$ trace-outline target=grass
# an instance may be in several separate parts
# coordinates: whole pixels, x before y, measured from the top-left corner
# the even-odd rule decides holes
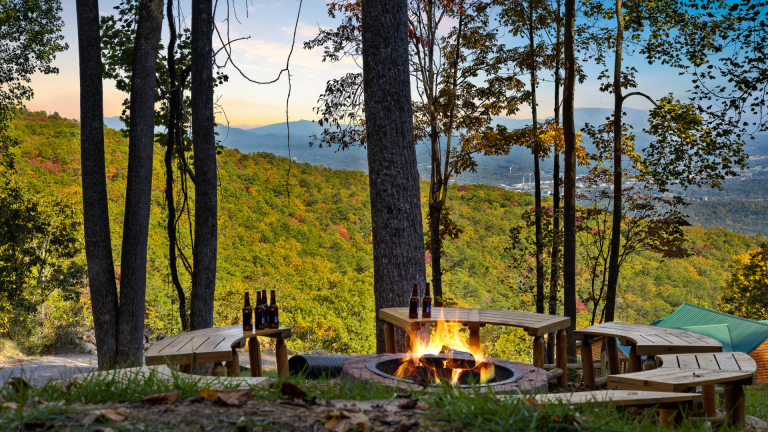
[[[0,363],[3,363],[11,359],[16,358],[23,357],[24,355],[13,341],[5,338],[0,338]]]
[[[583,406],[576,408],[562,404],[539,407],[522,397],[500,397],[492,393],[481,393],[477,391],[460,391],[447,387],[432,393],[398,391],[373,384],[342,384],[336,379],[311,380],[301,376],[290,379],[312,397],[323,399],[349,399],[354,400],[393,399],[404,396],[418,399],[429,404],[430,408],[424,413],[424,420],[428,421],[430,427],[452,430],[493,432],[498,431],[537,431],[566,432],[575,431],[617,432],[661,431],[653,415],[633,416],[629,410],[617,410],[594,406]],[[32,422],[54,421],[76,411],[69,407],[71,403],[92,404],[112,403],[137,404],[145,396],[177,390],[181,392],[180,399],[196,396],[203,387],[202,383],[174,374],[174,380],[168,381],[151,375],[146,379],[118,379],[112,374],[86,379],[81,385],[66,386],[59,382],[51,382],[39,388],[32,387],[20,392],[5,384],[0,390],[0,395],[6,402],[16,402],[26,408],[0,411],[0,430],[21,430]],[[747,414],[764,419],[768,398],[768,386],[747,387]],[[283,397],[278,386],[255,386],[253,398],[261,400],[275,400]],[[702,425],[685,421],[674,430],[685,432],[706,430]],[[265,375],[276,379],[275,371],[266,369]],[[49,401],[39,406],[35,399]],[[731,431],[726,427],[721,427],[719,431]]]

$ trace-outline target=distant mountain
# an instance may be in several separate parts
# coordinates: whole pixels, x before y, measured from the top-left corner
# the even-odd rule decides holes
[[[320,126],[317,122],[306,120],[300,120],[291,122],[290,123],[290,131],[291,135],[304,136],[310,136],[313,134],[319,134],[323,131],[324,127]],[[249,129],[245,129],[249,132],[261,135],[271,134],[284,135],[286,134],[286,126],[285,122],[264,126]]]

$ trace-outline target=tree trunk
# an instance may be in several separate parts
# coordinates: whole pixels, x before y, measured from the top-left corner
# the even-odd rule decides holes
[[[442,287],[441,251],[442,239],[439,232],[441,215],[444,204],[443,200],[437,200],[433,202],[431,196],[428,209],[429,213],[430,244],[432,279],[432,294],[433,298],[439,298],[441,304],[444,297]],[[442,186],[437,190],[431,190],[430,194],[442,195]],[[438,185],[430,185],[431,189],[435,189]]]
[[[363,1],[362,6],[362,23],[365,113],[368,142],[368,156],[374,263],[374,290],[376,309],[407,306],[412,283],[424,284],[425,276],[425,259],[419,185],[412,119],[408,48],[407,0],[394,0],[389,2]],[[381,353],[386,351],[382,320],[376,320],[377,351]],[[397,342],[399,351],[404,349],[404,338],[400,337]]]
[[[178,116],[181,106],[181,88],[169,92],[169,106],[166,149],[164,158],[166,173],[166,187],[165,192],[168,209],[167,218],[167,232],[169,243],[169,265],[172,282],[177,292],[179,300],[179,313],[182,330],[188,331],[185,295],[178,276],[176,249],[177,245],[176,232],[176,214],[173,181],[173,159],[178,123]],[[173,17],[173,0],[167,0],[167,11],[170,41],[168,45],[167,60],[169,75],[169,89],[177,88],[177,78],[175,61],[176,33],[175,23]]]
[[[530,65],[531,81],[531,100],[532,120],[534,132],[534,147],[533,151],[534,157],[535,204],[535,232],[536,254],[536,312],[542,314],[545,312],[544,303],[544,276],[542,230],[541,197],[541,187],[539,153],[538,149],[539,143],[539,136],[537,116],[537,108],[536,91],[537,81],[535,51],[535,44],[533,28],[533,21],[534,17],[532,5],[529,5],[529,21],[528,25],[529,35],[529,45],[531,53]]]
[[[213,27],[212,14],[212,2],[208,0],[192,0],[192,21],[191,74],[192,96],[191,100],[195,173],[195,244],[193,252],[193,269],[191,300],[191,330],[197,330],[212,327],[217,258],[217,167],[214,128],[213,94],[212,31]]]
[[[98,357],[98,368],[114,367],[117,356],[118,301],[110,233],[105,164],[103,109],[103,89],[98,0],[76,0],[77,16],[80,88],[81,142],[81,159],[85,244],[88,277],[96,336],[99,342]]]
[[[143,336],[145,309],[147,246],[150,211],[154,134],[156,67],[163,17],[163,0],[142,0],[139,6],[139,15],[133,54],[130,101],[131,122],[129,132],[129,152],[122,252],[117,354],[117,365],[135,366],[143,364]]]
[[[553,209],[551,263],[551,267],[549,305],[549,315],[557,315],[558,284],[560,269],[560,247],[559,243],[560,227],[560,220],[559,216],[560,204],[560,157],[559,152],[555,149],[554,153],[553,168]],[[556,56],[554,72],[555,95],[554,108],[554,117],[556,125],[560,125],[560,79],[561,27],[559,18],[559,14],[561,9],[561,1],[557,0],[557,10],[558,18],[556,26]],[[555,360],[554,356],[555,350],[555,333],[548,333],[547,353],[548,363],[553,364]]]
[[[576,348],[573,332],[576,328],[576,288],[575,283],[576,261],[576,145],[576,134],[574,122],[575,64],[574,28],[575,24],[575,0],[565,0],[564,51],[564,66],[565,72],[563,106],[564,151],[564,227],[563,271],[564,287],[563,297],[564,301],[564,316],[571,317],[571,326],[566,330],[569,362],[576,362]]]
[[[624,22],[622,12],[622,0],[616,0],[616,8],[617,26],[614,71],[614,92],[615,100],[614,123],[614,171],[612,227],[609,265],[608,270],[608,283],[604,310],[605,322],[614,321],[615,309],[619,271],[619,258],[621,247],[622,192],[622,124],[623,98],[621,86],[622,49],[623,41]]]

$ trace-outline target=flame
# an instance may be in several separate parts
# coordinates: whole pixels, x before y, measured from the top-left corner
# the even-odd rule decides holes
[[[450,385],[458,385],[461,374],[466,371],[476,371],[480,377],[480,384],[485,384],[495,377],[495,366],[491,363],[486,363],[486,359],[480,348],[474,349],[468,344],[465,334],[461,334],[462,325],[457,323],[448,323],[439,319],[436,323],[434,332],[430,332],[430,326],[424,326],[418,331],[409,330],[411,345],[407,358],[394,374],[398,377],[409,377],[418,375],[420,370],[426,369],[427,376],[434,377],[434,382],[439,381],[437,368],[427,364],[422,365],[420,361],[421,357],[428,354],[439,355],[445,346],[455,351],[468,352],[474,357],[475,365],[474,369],[450,368],[451,362],[444,360],[442,364],[443,369],[450,369]],[[442,307],[434,310],[439,313],[442,319]]]

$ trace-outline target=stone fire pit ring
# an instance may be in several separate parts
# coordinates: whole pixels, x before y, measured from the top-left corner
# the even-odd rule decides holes
[[[397,359],[407,359],[411,357],[407,354],[401,353],[397,354],[369,355],[352,357],[345,361],[340,380],[376,384],[391,388],[407,389],[412,391],[417,390],[436,391],[442,388],[437,385],[431,385],[425,388],[419,384],[392,376],[378,370],[376,364],[383,361]],[[489,384],[472,386],[464,385],[457,385],[453,388],[465,390],[478,388],[481,393],[492,391],[497,394],[514,393],[530,393],[537,394],[546,393],[548,388],[545,369],[536,368],[532,365],[500,359],[489,358],[485,359],[496,365],[510,370],[514,375],[502,381]]]

